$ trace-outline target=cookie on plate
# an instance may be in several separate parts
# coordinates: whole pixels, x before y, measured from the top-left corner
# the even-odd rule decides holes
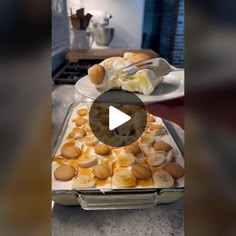
[[[69,159],[73,159],[78,158],[81,154],[81,149],[79,147],[75,146],[71,146],[63,145],[63,147],[61,149],[61,155],[65,158]]]
[[[104,165],[98,164],[100,165],[96,165],[93,169],[93,173],[95,177],[99,179],[104,180],[111,176],[110,170]]]
[[[158,130],[164,127],[160,124],[154,124],[150,123],[149,128],[151,131]]]
[[[76,138],[74,139],[80,138],[82,138],[86,135],[86,131],[82,128],[77,127],[73,128],[73,129],[69,134],[69,138]]]
[[[132,168],[132,173],[136,178],[144,180],[149,179],[152,175],[152,173],[149,167],[148,166],[140,165],[134,165]]]
[[[98,144],[99,140],[92,134],[91,135],[87,135],[84,139],[84,141],[85,145],[89,146],[93,146],[97,144]]]
[[[87,120],[88,119],[84,119],[83,117],[79,117],[75,119],[75,122],[76,126],[81,126],[85,124],[86,124]]]
[[[182,177],[183,175],[184,177],[184,168],[178,164],[173,162],[170,162],[166,164],[163,168],[163,170],[167,171],[173,178],[177,179]]]
[[[77,113],[77,114],[81,116],[85,116],[88,112],[88,109],[84,108],[82,108],[78,110]]]
[[[161,140],[162,141],[155,142],[153,146],[157,151],[163,151],[168,152],[172,149],[171,145],[170,145],[167,143]]]
[[[68,165],[64,165],[66,164],[62,165],[61,165],[55,169],[54,174],[55,179],[57,180],[64,181],[68,181],[74,178],[74,177],[76,173],[76,171],[72,166]]]
[[[94,150],[96,154],[104,156],[105,155],[109,155],[111,152],[111,150],[109,146],[102,144],[97,144],[94,148]]]
[[[138,155],[141,151],[138,145],[139,144],[134,143],[129,145],[128,145],[124,147],[125,152],[133,154],[134,156]]]

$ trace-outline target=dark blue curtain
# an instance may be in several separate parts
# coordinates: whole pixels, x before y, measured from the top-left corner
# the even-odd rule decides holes
[[[184,44],[182,41],[183,35],[179,34],[184,31],[184,26],[183,17],[178,18],[180,14],[183,14],[183,8],[181,12],[179,7],[183,7],[183,0],[145,0],[145,7],[143,27],[143,41],[142,48],[150,48],[159,53],[161,57],[165,58],[171,63],[178,65],[183,65]],[[176,39],[176,35],[178,36]]]

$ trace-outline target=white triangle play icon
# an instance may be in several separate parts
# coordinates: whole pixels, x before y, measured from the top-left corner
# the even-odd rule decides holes
[[[125,123],[131,119],[132,118],[123,112],[119,110],[112,106],[109,106],[109,130],[113,130],[121,125]]]

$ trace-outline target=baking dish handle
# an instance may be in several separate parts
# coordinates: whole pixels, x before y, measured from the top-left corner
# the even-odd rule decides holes
[[[156,192],[150,192],[152,193],[132,194],[133,193],[127,194],[114,194],[92,195],[87,195],[78,193],[78,200],[82,208],[86,210],[99,210],[120,209],[129,209],[146,208],[150,208],[156,206],[158,199],[158,193]]]

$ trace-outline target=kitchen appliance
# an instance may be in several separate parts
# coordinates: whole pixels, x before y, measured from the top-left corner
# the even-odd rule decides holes
[[[108,27],[110,20],[112,17],[112,15],[104,11],[98,10],[92,10],[88,12],[90,13],[89,14],[93,15],[90,22],[89,30],[88,30],[93,38],[94,38],[94,42],[92,46],[92,48],[109,48],[109,45],[113,38],[115,29],[113,28]]]
[[[94,35],[93,33],[95,42],[97,45],[98,46],[108,46],[112,40],[114,35],[114,28],[107,28],[99,26],[94,29]],[[95,45],[94,46],[95,48]]]

